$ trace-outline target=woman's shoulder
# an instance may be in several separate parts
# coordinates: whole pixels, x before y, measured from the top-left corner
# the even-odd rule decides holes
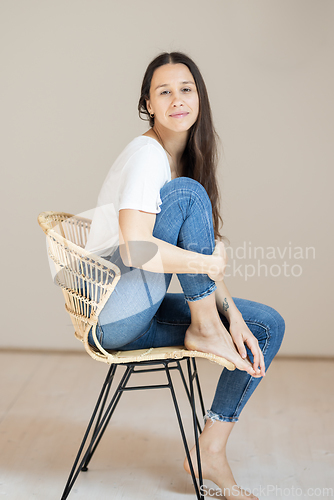
[[[158,141],[150,137],[141,135],[135,138],[127,145],[115,162],[111,170],[116,174],[116,172],[122,175],[130,175],[134,172],[149,172],[153,169],[158,172],[159,171],[169,180],[170,174],[170,170],[168,158],[165,151]]]
[[[104,182],[102,189],[109,189],[110,185],[120,181],[126,177],[137,175],[143,175],[153,173],[158,174],[168,181],[170,178],[170,170],[168,158],[166,153],[162,146],[154,139],[150,137],[142,135],[134,138],[122,151],[111,166]]]
[[[141,135],[136,137],[127,145],[123,151],[127,155],[131,156],[137,152],[141,152],[143,154],[150,154],[155,153],[162,157],[167,159],[166,152],[158,141],[148,136]]]

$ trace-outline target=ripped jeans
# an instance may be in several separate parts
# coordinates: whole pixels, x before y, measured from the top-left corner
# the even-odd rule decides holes
[[[167,293],[172,274],[154,273],[134,268],[129,268],[124,265],[117,250],[111,257],[103,257],[115,263],[121,269],[121,278],[100,314],[97,333],[101,345],[107,349],[127,350],[178,345],[183,345],[185,334],[191,320],[188,302],[202,299],[212,293],[216,288],[214,281],[204,274],[178,274],[183,293]],[[212,254],[215,246],[211,204],[205,189],[197,182],[189,178],[176,178],[165,185],[161,190],[161,212],[157,214],[153,234],[157,238],[185,249],[204,254]],[[254,378],[246,372],[237,369],[230,371],[225,368],[221,374],[211,408],[207,413],[206,418],[236,423],[242,409],[262,378]],[[264,356],[266,370],[269,366],[281,344],[284,332],[284,320],[275,310],[262,304],[242,299],[234,298],[235,303],[249,328],[257,339]],[[225,317],[221,315],[222,321],[228,330],[228,323]],[[252,352],[246,347],[249,359],[253,360]],[[90,334],[89,341],[95,344]]]

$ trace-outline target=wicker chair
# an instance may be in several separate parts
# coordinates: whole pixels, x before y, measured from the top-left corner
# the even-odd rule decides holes
[[[206,358],[232,371],[236,366],[223,358],[210,354],[188,350],[183,346],[176,346],[128,351],[118,351],[106,350],[100,345],[96,333],[98,317],[120,278],[120,269],[112,263],[84,249],[90,229],[91,220],[82,217],[60,212],[43,212],[38,217],[39,224],[47,236],[48,254],[55,267],[55,283],[62,288],[65,300],[65,307],[71,318],[77,338],[82,341],[87,352],[92,358],[110,365],[107,375],[64,490],[61,500],[66,500],[80,472],[85,471],[100,441],[123,392],[131,390],[165,388],[170,389],[187,457],[190,464],[191,473],[197,498],[205,499],[201,492],[202,478],[198,439],[198,431],[202,432],[196,412],[195,401],[194,379],[203,416],[205,412],[196,364],[195,357]],[[196,480],[189,453],[189,449],[170,371],[175,369],[179,372],[192,410],[194,433],[197,455],[197,464],[200,480]],[[167,378],[167,384],[159,384],[128,386],[130,376],[135,373],[144,373],[164,370]],[[109,395],[116,369],[121,363],[126,369],[112,396]],[[187,383],[181,364],[182,359],[187,362],[188,382]],[[95,345],[94,347],[88,341],[88,335],[91,329]]]

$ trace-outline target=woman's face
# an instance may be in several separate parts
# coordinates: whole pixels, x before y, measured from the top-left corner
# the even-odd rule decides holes
[[[199,111],[199,98],[194,79],[190,71],[186,65],[179,63],[177,64],[168,64],[161,66],[154,71],[151,83],[150,92],[150,98],[147,102],[147,108],[150,114],[154,113],[154,117],[155,125],[159,128],[163,127],[171,131],[178,132],[183,132],[188,131],[197,119]]]

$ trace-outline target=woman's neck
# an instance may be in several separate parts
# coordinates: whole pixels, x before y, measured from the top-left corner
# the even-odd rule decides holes
[[[188,131],[182,132],[174,132],[164,128],[154,125],[151,129],[144,134],[157,140],[164,148],[168,155],[170,165],[177,169],[177,166],[180,165],[180,161],[187,143],[188,137]]]

